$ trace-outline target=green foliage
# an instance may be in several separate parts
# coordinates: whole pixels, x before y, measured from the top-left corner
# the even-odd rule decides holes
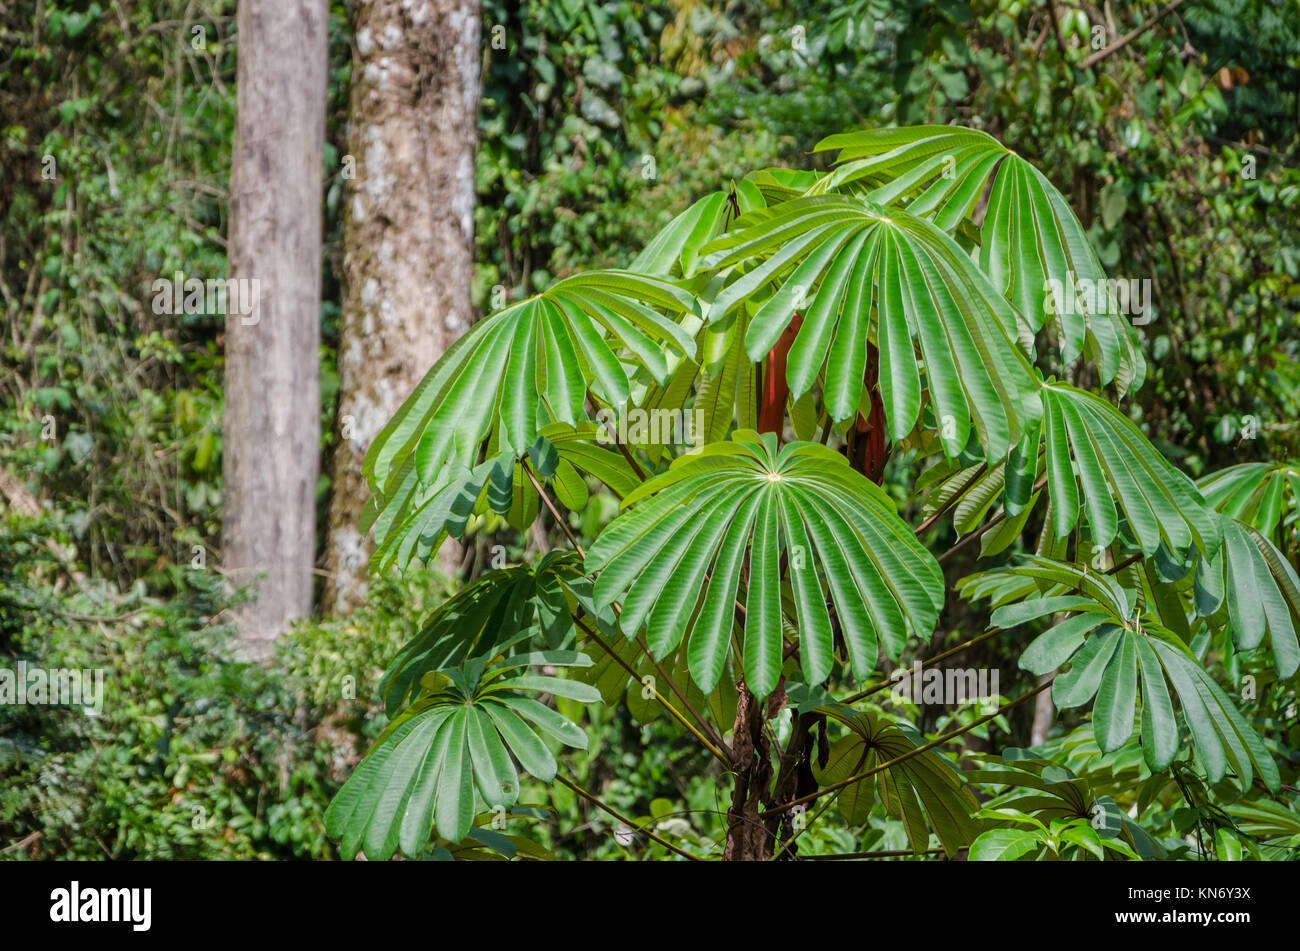
[[[723,325],[736,306],[775,279],[780,286],[753,314],[744,333],[745,354],[754,362],[769,351],[796,311],[807,314],[790,350],[787,377],[793,398],[805,395],[822,376],[826,411],[838,423],[855,416],[861,404],[868,343],[874,338],[881,353],[881,381],[891,436],[898,440],[910,434],[920,412],[922,388],[911,341],[919,339],[925,361],[926,389],[945,449],[954,457],[964,450],[973,425],[990,458],[1002,455],[1010,438],[1019,433],[1033,381],[1026,362],[1007,341],[1018,336],[1016,316],[954,242],[927,221],[902,210],[887,210],[853,198],[830,196],[800,198],[740,217],[733,231],[704,247],[700,267],[737,275],[716,296],[707,316]],[[763,260],[742,273],[736,266],[757,257]],[[876,321],[871,322],[871,298],[878,300]]]
[[[745,615],[742,655],[745,680],[757,698],[766,697],[776,686],[783,665],[782,562],[787,566],[800,637],[802,674],[809,683],[825,681],[836,664],[829,608],[836,612],[854,676],[863,679],[875,669],[879,650],[896,660],[907,636],[929,636],[942,603],[942,579],[938,567],[897,517],[892,501],[835,453],[818,443],[789,442],[778,449],[776,434],[738,430],[731,439],[683,457],[622,501],[626,512],[604,529],[583,563],[588,571],[600,574],[594,590],[597,608],[622,598],[619,625],[627,636],[635,636],[644,624],[651,653],[660,660],[690,633],[688,657],[692,679],[706,694],[713,691],[726,665],[737,595],[744,575]],[[693,596],[664,597],[670,586]]]
[[[1187,645],[1162,624],[1159,617],[1137,613],[1138,596],[1106,575],[1090,580],[1084,570],[1033,557],[1028,564],[967,579],[968,584],[1018,577],[1032,578],[1046,586],[1042,597],[1003,604],[1008,592],[996,599],[992,623],[999,627],[1011,627],[1047,616],[1076,610],[1081,613],[1060,622],[1034,640],[1021,656],[1021,665],[1035,675],[1045,675],[1068,663],[1070,669],[1053,680],[1052,700],[1060,710],[1092,703],[1092,717],[1098,745],[1104,754],[1117,750],[1131,739],[1140,695],[1140,744],[1147,763],[1154,772],[1167,769],[1178,753],[1179,733],[1167,683],[1172,684],[1200,760],[1212,784],[1224,778],[1230,762],[1234,774],[1247,789],[1257,769],[1269,789],[1276,793],[1280,780],[1276,765],[1257,735]],[[1286,677],[1296,672],[1288,658]],[[1077,589],[1079,598],[1061,593]]]
[[[594,688],[525,673],[519,681],[570,701],[612,703],[630,681],[628,712],[649,721],[656,702],[737,778],[730,817],[758,809],[765,839],[738,854],[780,857],[808,830],[782,813],[826,794],[851,826],[869,822],[878,799],[901,826],[914,855],[927,853],[932,832],[948,855],[968,847],[974,859],[1151,857],[1162,853],[1150,834],[1117,820],[1108,835],[1090,821],[1117,812],[1092,793],[1091,813],[1078,815],[1085,789],[1057,789],[1073,810],[1044,821],[1022,810],[1028,801],[976,811],[978,801],[954,764],[833,691],[865,681],[880,659],[898,663],[911,640],[928,639],[944,605],[944,573],[852,451],[854,432],[884,429],[919,460],[940,456],[917,486],[928,487],[930,524],[948,512],[969,539],[1009,519],[1010,530],[982,555],[1003,559],[1045,493],[1037,553],[964,579],[959,590],[969,599],[992,598],[991,634],[1055,615],[1054,624],[1021,652],[1020,667],[1052,677],[1052,701],[1062,712],[1089,707],[1097,756],[1117,755],[1134,745],[1150,775],[1187,775],[1250,795],[1256,779],[1277,796],[1283,777],[1268,746],[1207,668],[1207,649],[1252,651],[1270,634],[1277,678],[1291,678],[1299,665],[1292,597],[1300,588],[1283,554],[1257,531],[1216,513],[1185,473],[1170,464],[1115,405],[1093,392],[1045,378],[1037,359],[1089,365],[1121,391],[1141,384],[1144,371],[1114,298],[1061,301],[1075,266],[1110,288],[1076,218],[1042,174],[986,135],[922,128],[832,137],[844,164],[824,175],[768,169],[702,200],[671,221],[634,261],[656,277],[619,276],[619,286],[639,290],[641,326],[662,328],[653,339],[621,335],[610,365],[632,364],[617,391],[557,345],[539,362],[531,316],[539,323],[563,309],[544,293],[504,311],[501,356],[485,359],[501,405],[482,400],[478,417],[439,420],[442,394],[471,391],[480,370],[451,352],[408,401],[368,462],[407,497],[381,500],[398,511],[388,543],[427,558],[431,536],[486,505],[503,512],[504,485],[490,475],[442,482],[449,461],[502,474],[524,465],[530,482],[557,520],[545,482],[585,509],[592,491],[559,490],[558,451],[544,436],[548,419],[577,442],[606,436],[593,417],[603,404],[624,411],[704,409],[705,442],[675,457],[663,447],[618,446],[638,483],[546,601],[527,570],[487,574],[439,615],[390,668],[395,717],[330,813],[345,850],[384,856],[425,850],[431,821],[452,842],[471,833],[476,797],[488,808],[512,803],[519,764],[546,782],[558,764],[535,736],[489,712],[493,675],[517,665],[594,666],[586,654],[556,653],[571,631],[555,614],[565,607],[595,649]],[[1215,495],[1276,533],[1285,481],[1268,470],[1248,469]],[[579,746],[587,738],[563,714],[529,707],[558,741]],[[764,724],[791,702],[796,712],[775,767]],[[410,500],[456,493],[434,519],[403,522]],[[1052,312],[1059,332],[1042,352],[1033,336]],[[758,416],[784,422],[762,434],[743,403],[757,394]],[[1213,835],[1214,848],[1236,856],[1240,840]],[[1015,785],[1041,785],[1048,774],[1020,770]],[[726,829],[727,850],[754,833]],[[998,714],[968,722],[944,739],[967,733]],[[972,205],[992,227],[969,228]],[[1262,517],[1248,502],[1270,492]],[[831,742],[827,719],[849,728]]]
[[[555,764],[637,827],[523,771],[510,814],[478,810],[459,844],[433,830],[412,852],[426,858],[674,857],[654,834],[700,856],[722,848],[734,770],[697,741],[731,748],[741,693],[773,677],[761,731],[796,759],[758,794],[776,808],[844,735],[820,736],[816,710],[851,693],[856,716],[932,743],[950,729],[967,730],[917,760],[968,765],[972,744],[1003,751],[956,775],[994,810],[944,826],[924,794],[905,806],[908,759],[777,829],[785,855],[976,846],[974,853],[1029,858],[1288,858],[1297,843],[1295,794],[1271,794],[1267,761],[1295,787],[1300,420],[1300,154],[1296,4],[1210,1],[1187,5],[1119,51],[1085,67],[1099,27],[1109,43],[1158,9],[1147,0],[1090,23],[1091,7],[1061,0],[1059,30],[1032,3],[857,0],[844,4],[553,2],[484,5],[484,91],[479,132],[475,304],[490,314],[459,351],[492,388],[431,387],[383,448],[374,524],[386,563],[425,559],[444,533],[498,543],[525,566],[488,572],[446,605],[439,580],[376,578],[371,607],[355,617],[305,625],[282,654],[283,676],[252,670],[229,657],[216,589],[202,565],[220,526],[221,325],[208,314],[155,315],[149,285],[174,273],[221,277],[235,61],[231,1],[117,8],[49,0],[13,4],[0,15],[0,106],[0,299],[0,478],[15,474],[49,514],[0,533],[0,650],[17,660],[106,666],[115,703],[97,721],[72,711],[6,708],[0,836],[12,857],[327,857],[323,808],[388,714],[419,701],[422,678],[532,630],[537,651],[579,648],[595,663],[570,675],[599,689],[604,704],[538,696],[584,732],[585,751],[539,734]],[[729,447],[770,399],[787,412],[779,442],[860,449],[860,422],[881,418],[892,447],[879,491],[847,467],[855,505],[837,526],[863,542],[862,515],[892,549],[823,554],[802,516],[775,523],[785,547],[741,559],[733,598],[764,604],[762,634],[735,611],[722,632],[700,620],[716,560],[700,505],[657,550],[663,571],[631,578],[606,609],[592,599],[609,533],[657,503],[642,482],[691,478],[677,448],[606,440],[600,410],[702,412],[704,442]],[[1059,668],[1062,699],[1082,698],[1028,754],[1029,716],[874,702],[863,670],[891,671],[984,636],[959,661],[1009,671],[1022,690]],[[332,4],[322,414],[332,414],[342,176],[351,49],[344,4]],[[865,603],[881,657],[839,612],[895,576],[871,559],[893,559],[941,589],[988,568],[914,622],[893,598]],[[575,272],[625,268],[674,298],[589,294]],[[1106,276],[1152,282],[1141,315],[1116,307]],[[701,690],[690,653],[696,639],[724,655],[711,690]],[[704,579],[687,585],[668,562],[678,553],[704,559]],[[567,528],[590,557],[536,554]],[[784,395],[765,361],[773,344],[790,345]],[[643,626],[631,631],[613,611],[638,591]],[[800,568],[784,531],[804,525],[811,547]],[[470,792],[445,806],[460,833]],[[697,471],[693,501],[715,488]]]
[[[931,826],[946,854],[951,857],[974,840],[976,827],[973,816],[979,805],[970,787],[948,760],[930,750],[915,756],[919,744],[897,725],[884,722],[879,717],[847,709],[830,709],[827,714],[848,728],[848,732],[830,745],[824,766],[813,771],[823,788],[848,784],[837,800],[839,812],[851,826],[866,823],[878,796],[885,810],[901,820],[912,850],[922,852],[928,848]],[[885,764],[908,757],[893,768],[885,769]]]
[[[529,666],[591,666],[590,657],[571,651],[510,652],[526,634],[503,646],[503,655],[482,655],[425,674],[419,696],[388,726],[364,762],[334,800],[325,816],[327,831],[341,839],[341,852],[350,859],[363,844],[369,859],[388,859],[399,846],[406,855],[417,855],[427,842],[431,820],[442,837],[458,843],[474,829],[475,791],[492,809],[514,807],[518,797],[518,777],[511,754],[535,777],[547,782],[555,776],[556,760],[529,724],[572,747],[585,748],[588,738],[576,725],[525,694],[540,691],[586,703],[600,698],[594,687],[526,672]]]
[[[885,205],[905,202],[909,213],[930,218],[939,229],[959,232],[979,226],[977,267],[1036,333],[1050,315],[1059,335],[1060,358],[1069,365],[1081,356],[1097,366],[1102,383],[1114,379],[1120,392],[1141,385],[1145,370],[1132,327],[1124,320],[1108,290],[1081,300],[1075,285],[1109,288],[1100,264],[1070,206],[1041,171],[985,133],[945,126],[879,130],[830,137],[819,144],[818,149],[839,149],[837,169],[824,181],[825,188],[863,194],[868,200]]]
[[[187,570],[178,580],[179,598],[119,597],[104,585],[33,602],[56,559],[34,540],[53,533],[49,525],[25,521],[0,529],[0,667],[13,671],[21,660],[30,668],[102,671],[103,697],[98,716],[70,707],[0,704],[0,840],[24,845],[6,858],[147,859],[326,859],[338,857],[325,835],[324,810],[378,728],[373,722],[380,659],[396,650],[420,605],[442,595],[424,580],[377,581],[370,604],[347,622],[302,627],[285,646],[275,671],[234,658],[220,578],[211,572]]]

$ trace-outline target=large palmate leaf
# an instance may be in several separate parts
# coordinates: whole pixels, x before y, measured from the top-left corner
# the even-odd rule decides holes
[[[675,217],[651,239],[630,265],[632,271],[666,278],[675,277],[692,278],[697,270],[701,248],[728,228],[733,220],[737,209],[742,213],[764,207],[766,203],[758,187],[752,181],[744,180],[735,184],[733,191],[716,191],[700,199]]]
[[[331,803],[325,815],[327,833],[340,839],[340,852],[349,859],[362,849],[370,859],[389,859],[397,850],[414,857],[425,847],[433,827],[442,838],[459,843],[471,831],[476,809],[476,794],[490,808],[512,806],[518,798],[519,783],[515,760],[531,775],[549,782],[557,769],[554,756],[533,727],[573,748],[586,749],[587,736],[579,727],[529,694],[547,693],[589,703],[601,699],[598,691],[584,683],[531,673],[531,667],[589,666],[590,657],[571,651],[522,652],[491,655],[481,654],[424,676],[422,695],[391,723]]]
[[[578,607],[591,608],[591,583],[583,573],[578,555],[570,552],[549,552],[531,566],[524,565],[489,571],[439,606],[427,620],[422,630],[398,652],[380,682],[380,693],[390,717],[409,701],[425,674],[458,665],[473,656],[494,653],[523,634],[536,632],[542,644],[553,650],[573,646],[573,613]]]
[[[880,801],[887,811],[902,821],[912,848],[920,852],[928,848],[931,827],[950,858],[973,840],[979,828],[973,816],[979,804],[960,772],[941,755],[932,749],[848,785],[839,792],[836,802],[842,816],[852,825],[865,825],[875,802]],[[848,727],[849,732],[832,743],[824,765],[814,761],[813,774],[821,787],[841,783],[892,760],[913,753],[921,743],[898,726],[878,716],[836,706],[825,708],[824,713]]]
[[[1267,633],[1274,664],[1280,678],[1290,678],[1300,667],[1300,642],[1296,636],[1300,623],[1300,578],[1279,550],[1259,530],[1221,515],[1224,542],[1220,552],[1211,562],[1195,603],[1198,613],[1204,616],[1217,614],[1219,599],[1226,600],[1226,612],[1218,612],[1229,625],[1237,649],[1248,651],[1259,647]]]
[[[499,452],[471,467],[450,461],[434,484],[421,485],[416,468],[407,466],[404,483],[396,497],[401,503],[391,502],[380,512],[371,505],[362,521],[363,531],[373,526],[377,545],[371,560],[371,571],[376,574],[394,564],[404,568],[413,557],[426,563],[447,536],[462,538],[471,516],[492,512],[505,517],[508,524],[520,532],[528,528],[542,507],[535,483],[548,482],[561,503],[576,511],[586,504],[589,492],[584,473],[602,481],[620,497],[642,482],[616,448],[601,445],[603,432],[596,423],[580,422],[576,424],[553,423],[543,428],[524,458],[516,458],[512,451]]]
[[[984,804],[984,823],[997,830],[1024,824],[1018,817],[1032,818],[1040,823],[1057,824],[1083,820],[1096,832],[1098,844],[1132,857],[1159,859],[1167,857],[1166,851],[1155,838],[1121,809],[1111,796],[1098,794],[1094,777],[1080,777],[1053,759],[1044,758],[1036,752],[1012,747],[1004,751],[1003,755],[973,754],[981,764],[977,769],[963,771],[963,778],[993,794]],[[987,846],[992,842],[987,831],[981,837]],[[1067,832],[1062,838],[1071,839]]]
[[[1054,678],[1051,697],[1058,708],[1067,709],[1092,703],[1093,729],[1101,751],[1115,751],[1130,741],[1140,707],[1139,739],[1144,758],[1153,772],[1169,768],[1179,749],[1179,731],[1170,689],[1171,684],[1197,753],[1211,784],[1220,781],[1230,770],[1245,790],[1256,773],[1270,790],[1277,791],[1280,781],[1277,767],[1256,733],[1183,641],[1161,625],[1154,615],[1138,612],[1136,592],[1120,589],[1114,579],[1040,558],[1031,558],[1026,565],[989,572],[985,576],[1030,576],[1046,588],[1042,597],[1006,604],[994,602],[993,627],[1008,628],[1050,616],[1071,613],[1035,639],[1021,655],[1020,666],[1037,675],[1047,674],[1068,663],[1070,669]]]
[[[1248,463],[1227,468],[1204,477],[1197,482],[1201,493],[1216,510],[1253,528],[1287,552],[1300,554],[1300,462],[1282,463]]]
[[[730,440],[675,460],[668,470],[624,499],[624,511],[603,531],[587,554],[586,568],[600,573],[594,589],[598,608],[622,600],[620,626],[629,637],[645,628],[647,643],[657,658],[667,656],[689,632],[688,658],[692,678],[707,694],[718,681],[730,650],[732,622],[745,577],[743,668],[748,688],[761,698],[776,686],[783,662],[782,603],[783,574],[787,574],[797,619],[800,663],[808,683],[822,682],[833,670],[835,641],[826,595],[833,607],[855,677],[863,678],[875,668],[879,644],[896,659],[909,633],[929,635],[944,599],[940,567],[898,517],[894,503],[881,489],[849,467],[844,457],[817,443],[792,442],[778,448],[776,435],[737,431]]]
[[[725,324],[744,303],[770,284],[778,288],[755,311],[745,330],[744,348],[751,362],[763,359],[798,311],[803,321],[788,354],[787,374],[791,395],[796,400],[823,379],[826,410],[836,422],[852,418],[863,404],[868,342],[880,349],[880,384],[889,432],[896,441],[908,436],[922,410],[922,372],[942,444],[950,456],[963,451],[973,426],[990,460],[1000,459],[1036,411],[1036,381],[1025,357],[1013,342],[1019,331],[1016,316],[955,242],[931,223],[901,210],[888,212],[854,197],[804,197],[742,216],[733,230],[704,247],[701,267],[728,272],[728,282],[708,307],[710,324]]]
[[[694,355],[693,333],[659,311],[677,315],[699,312],[694,297],[663,279],[619,271],[598,271],[558,281],[544,293],[510,306],[473,326],[439,360],[369,447],[364,466],[372,494],[362,525],[373,526],[379,547],[395,532],[404,539],[416,526],[420,536],[431,540],[441,526],[423,511],[433,504],[436,517],[466,491],[480,492],[491,470],[511,466],[533,444],[542,429],[553,422],[579,423],[588,390],[610,405],[623,406],[629,398],[629,366],[642,368],[660,383],[668,377],[671,354]]]
[[[1042,428],[1031,431],[1013,451],[1007,463],[1006,504],[1008,512],[1018,512],[1026,505],[1042,456],[1051,504],[1050,526],[1056,538],[1065,538],[1085,515],[1092,544],[1106,549],[1115,541],[1122,523],[1146,557],[1152,556],[1162,543],[1181,557],[1194,546],[1203,554],[1212,554],[1220,544],[1219,522],[1187,476],[1173,466],[1154,448],[1133,422],[1101,398],[1065,384],[1053,383],[1042,386]]]
[[[1278,803],[1266,801],[1241,801],[1227,806],[1226,810],[1239,824],[1240,829],[1247,834],[1261,840],[1262,859],[1274,861],[1291,861],[1300,845],[1300,814]]]
[[[1051,317],[1062,339],[1062,356],[1067,365],[1082,355],[1097,364],[1103,383],[1114,380],[1121,392],[1140,387],[1146,368],[1133,328],[1121,312],[1119,286],[1108,281],[1080,223],[1064,198],[1038,169],[984,132],[949,126],[922,126],[909,128],[872,130],[831,136],[818,144],[818,151],[839,149],[838,166],[814,191],[857,190],[877,204],[904,207],[949,232],[970,227],[978,243],[978,264],[996,288],[1037,331]]]
[[[993,787],[994,796],[985,803],[990,809],[1011,808],[1044,821],[1056,819],[1089,818],[1093,816],[1097,798],[1087,781],[1046,759],[1016,748],[1010,748],[1003,756],[976,753],[972,756],[982,764],[978,769],[963,770],[963,778],[970,782]]]

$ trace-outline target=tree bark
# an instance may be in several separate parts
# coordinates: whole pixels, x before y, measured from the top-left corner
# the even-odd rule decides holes
[[[1055,717],[1055,711],[1050,691],[1044,691],[1036,697],[1029,746],[1034,747],[1046,742],[1050,730]],[[1050,679],[1052,675],[1048,674],[1039,677],[1039,684]]]
[[[741,681],[733,733],[732,754],[734,781],[732,804],[727,813],[727,827],[723,861],[766,861],[772,857],[773,839],[760,811],[767,803],[768,786],[772,778],[769,743],[763,731],[764,707]]]
[[[349,184],[344,233],[344,296],[339,354],[339,443],[335,454],[327,538],[325,607],[346,614],[365,600],[372,543],[357,526],[369,494],[361,469],[369,445],[441,353],[470,326],[473,251],[474,163],[479,86],[479,0],[359,0],[355,5],[355,49],[350,111],[349,154],[357,172]],[[437,568],[452,574],[460,547],[450,542],[439,556]]]
[[[228,577],[237,584],[256,584],[257,598],[236,611],[244,654],[264,660],[290,619],[311,612],[315,547],[315,492],[319,462],[319,370],[322,162],[326,92],[327,6],[324,0],[241,0],[238,11],[237,115],[230,190],[229,277],[252,286],[250,314],[227,300],[222,560]]]

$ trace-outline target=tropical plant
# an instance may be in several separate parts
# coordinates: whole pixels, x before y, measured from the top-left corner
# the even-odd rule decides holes
[[[973,857],[1135,858],[1162,855],[1162,847],[1073,770],[1025,754],[964,771],[941,748],[1047,689],[1060,710],[1091,710],[1094,759],[1131,750],[1142,776],[1235,789],[1233,798],[1271,799],[1296,765],[1276,762],[1266,735],[1280,724],[1239,705],[1219,680],[1270,667],[1265,687],[1279,693],[1297,676],[1300,585],[1294,566],[1294,469],[1245,469],[1196,484],[1160,454],[1118,401],[1141,386],[1146,370],[1136,334],[1069,204],[1043,173],[985,132],[933,125],[849,133],[824,140],[839,160],[828,174],[765,169],[697,201],[665,227],[626,270],[575,275],[480,321],[438,363],[368,451],[376,571],[425,562],[447,535],[462,538],[493,512],[521,531],[547,510],[573,549],[486,573],[445,604],[394,661],[382,685],[392,722],[326,813],[345,857],[411,855],[476,834],[475,817],[516,807],[519,768],[623,817],[558,773],[553,747],[583,747],[582,704],[626,702],[639,721],[664,712],[717,760],[732,782],[725,839],[709,852],[669,843],[652,826],[637,830],[682,858],[793,859],[805,832],[833,802],[852,826],[878,805],[901,821],[913,853],[971,851]],[[891,684],[905,650],[932,637],[951,596],[944,566],[976,539],[985,568],[952,586],[968,604],[988,599],[994,614],[978,641],[1049,622],[1019,656],[1038,686],[933,740],[870,698]],[[619,498],[618,513],[584,550],[569,521],[607,491]],[[1272,802],[1242,813],[1244,819],[1292,833]],[[946,552],[933,551],[946,517],[960,537]],[[1077,367],[1070,381],[1044,375],[1042,367]],[[888,461],[909,484],[884,483]],[[668,419],[683,425],[675,440],[663,434]]]

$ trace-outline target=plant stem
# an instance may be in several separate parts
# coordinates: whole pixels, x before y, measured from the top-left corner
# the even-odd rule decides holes
[[[640,826],[576,784],[557,773],[555,779],[586,800],[617,819],[635,832],[642,833],[654,841],[664,846],[680,856],[692,861],[701,861],[701,858],[685,851],[657,835],[649,829]]]
[[[975,483],[987,470],[987,463],[982,463],[968,481],[945,503],[939,509],[926,519],[914,530],[914,534],[918,537],[954,506],[956,505]]]
[[[687,730],[713,755],[729,770],[732,764],[730,758],[715,746],[698,730],[656,689],[652,687],[655,697],[673,717]],[[631,676],[634,682],[640,682],[635,670],[614,651],[598,634],[575,616],[575,623],[587,637],[593,640]]]
[[[620,451],[627,461],[635,473],[642,482],[648,481],[646,475],[624,444],[620,440],[617,444]]]
[[[923,666],[934,664],[996,635],[1003,632],[1002,629],[993,629],[968,640],[930,658],[926,658],[922,662]],[[889,686],[893,681],[883,681],[875,685],[845,699],[843,704],[852,704]]]
[[[1142,558],[1142,554],[1140,552],[1133,555],[1108,569],[1105,573],[1109,575],[1113,575],[1126,568]]]
[[[695,719],[702,730],[706,732],[718,747],[725,748],[725,743],[722,738],[704,716],[700,714],[690,702],[686,694],[679,686],[658,660],[656,660],[642,638],[638,635],[636,642],[644,654],[652,663],[659,674],[667,683],[670,689],[684,707]]]
[[[712,736],[719,746],[725,748],[725,744],[704,717],[697,712],[690,703],[685,694],[672,677],[653,656],[643,638],[638,635],[634,640],[637,645],[656,668],[656,670],[687,709],[696,719],[702,728]],[[615,613],[621,618],[621,605],[617,602],[611,602],[611,606]],[[706,571],[705,579],[709,579]]]
[[[687,722],[682,715],[655,690],[656,697],[688,729],[725,765],[730,766],[730,760],[717,747],[725,745],[720,736],[711,728],[706,719],[695,710],[681,689],[653,656],[639,637],[636,642],[655,666],[661,677],[666,681],[673,692],[706,732],[710,733],[714,741],[710,742]],[[571,545],[585,561],[585,552],[526,463],[522,466],[541,498],[563,529]],[[627,665],[589,628],[583,625],[576,616],[574,621],[591,637],[595,639],[611,656],[616,658],[637,680],[635,671]],[[613,606],[616,613],[622,614],[620,607],[616,602]]]
[[[613,441],[616,445],[639,479],[643,482],[647,481],[647,476],[622,442],[615,437]],[[598,407],[601,405],[589,388],[586,391],[586,397],[593,407]]]
[[[1186,0],[1174,0],[1157,13],[1146,23],[1122,37],[1108,47],[1093,53],[1084,59],[1080,64],[1080,69],[1087,69],[1097,63],[1125,47],[1183,4]]]
[[[819,441],[822,445],[827,445],[833,422],[828,412],[821,430]]]
[[[978,719],[965,726],[958,728],[908,752],[866,771],[807,795],[773,807],[773,811],[785,810],[797,805],[810,802],[827,793],[840,790],[893,767],[913,757],[930,750],[968,732],[1041,693],[1050,685],[1052,681],[1046,681],[1017,698],[1000,707],[992,713]]]
[[[585,552],[577,540],[564,517],[560,513],[538,480],[533,474],[526,458],[521,460],[521,467],[529,479],[555,520],[559,525],[575,550],[585,562]]]

